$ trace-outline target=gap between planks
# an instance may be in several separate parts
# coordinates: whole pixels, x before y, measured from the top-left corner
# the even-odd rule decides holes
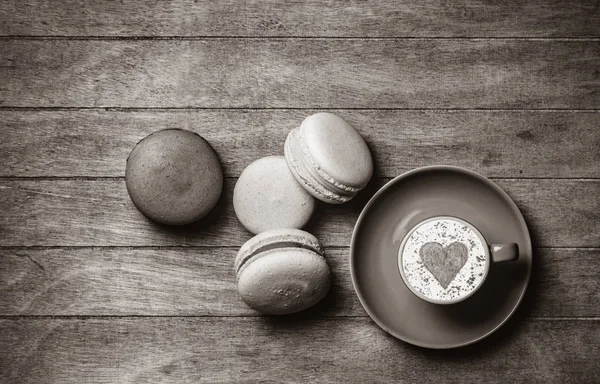
[[[118,106],[88,107],[82,106],[78,107],[58,106],[0,106],[0,111],[22,111],[26,112],[45,111],[89,111],[122,112],[142,112],[146,111],[159,112],[216,111],[238,111],[242,112],[265,111],[412,111],[435,112],[551,112],[590,113],[596,113],[600,112],[600,108],[579,109],[575,108],[422,108],[399,107],[389,108],[363,108],[359,107],[353,108],[331,107],[332,108],[304,107],[201,107],[190,106],[184,107],[126,107]]]
[[[376,41],[381,40],[410,40],[423,41],[446,40],[457,40],[480,41],[494,40],[511,41],[600,41],[600,37],[530,37],[526,36],[518,37],[502,37],[444,36],[430,37],[408,36],[383,36],[379,37],[375,36],[276,36],[278,35],[266,36],[236,35],[228,36],[214,36],[208,35],[186,36],[116,36],[99,35],[93,36],[72,36],[50,35],[0,35],[0,40],[26,40],[33,41],[56,40],[74,40],[78,41],[87,40],[117,41],[140,40],[173,40],[177,41],[184,40],[265,40],[348,40],[367,41],[372,40]]]
[[[124,245],[120,246],[116,245],[106,246],[102,246],[96,245],[92,246],[88,245],[74,246],[55,245],[51,246],[42,246],[37,245],[33,246],[0,246],[0,251],[5,250],[37,250],[60,249],[70,250],[79,249],[99,249],[134,250],[138,249],[153,250],[172,250],[187,249],[191,250],[198,249],[237,249],[241,246],[235,245],[189,245],[169,245],[163,246],[151,245],[145,246],[141,245],[131,246]],[[533,249],[554,249],[577,250],[596,250],[600,249],[600,246],[583,247],[579,246],[533,246]],[[339,250],[350,249],[350,246],[328,245],[322,248],[326,250]]]
[[[0,180],[16,181],[23,180],[56,181],[125,181],[125,176],[18,176],[10,175],[8,176],[0,176]],[[487,178],[491,180],[509,180],[513,181],[524,180],[560,180],[583,181],[593,181],[600,180],[600,177],[539,177],[523,177],[496,176]],[[378,179],[386,183],[396,177],[382,177]],[[237,180],[239,177],[231,176],[225,176],[224,179],[229,180]],[[401,176],[402,174],[397,175]]]
[[[55,320],[53,319],[64,320],[77,320],[100,319],[147,319],[160,318],[187,319],[201,319],[205,318],[212,319],[247,319],[251,320],[263,318],[289,318],[289,316],[265,315],[258,314],[254,316],[242,315],[237,316],[235,315],[85,315],[0,315],[0,320],[42,319]],[[600,321],[600,317],[594,316],[588,317],[576,316],[572,317],[564,316],[555,317],[543,316],[524,316],[523,319],[535,321]],[[368,314],[360,315],[310,316],[311,319],[320,320],[329,320],[362,319],[369,318]],[[303,314],[296,314],[298,318],[302,318]]]

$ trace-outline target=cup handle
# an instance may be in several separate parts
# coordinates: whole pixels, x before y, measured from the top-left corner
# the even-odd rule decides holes
[[[518,244],[514,243],[508,243],[504,244],[490,244],[490,253],[492,262],[497,263],[510,261],[514,261],[518,260],[519,256],[519,251]]]

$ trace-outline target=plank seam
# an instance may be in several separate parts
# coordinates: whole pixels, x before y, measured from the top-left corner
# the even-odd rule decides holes
[[[138,112],[151,111],[155,112],[198,111],[241,111],[245,112],[262,111],[407,111],[440,112],[561,112],[584,113],[596,113],[600,112],[600,108],[579,109],[577,108],[404,108],[400,107],[392,108],[326,107],[196,107],[192,106],[180,107],[122,107],[116,106],[94,107],[43,106],[0,106],[0,111],[89,111],[122,112]]]
[[[287,36],[267,35],[261,36],[239,35],[222,36],[208,35],[179,36],[175,35],[159,36],[140,35],[136,36],[84,35],[75,35],[71,36],[57,35],[0,35],[0,40],[20,40],[41,41],[52,40],[75,41],[190,41],[213,40],[267,40],[271,41],[276,40],[353,40],[357,41],[400,40],[432,41],[443,40],[494,41],[494,40],[507,41],[592,41],[600,41],[600,36],[545,37],[521,36],[506,37],[494,36],[483,37],[467,36],[433,36],[429,37],[417,36],[309,36],[293,35]]]
[[[243,315],[238,316],[232,315],[0,315],[0,320],[40,319],[47,320],[57,319],[74,320],[101,319],[150,319],[161,318],[184,319],[250,319],[273,318],[279,318],[278,316],[260,315],[253,316]],[[600,317],[596,316],[579,316],[569,317],[565,316],[559,317],[537,316],[525,316],[524,319],[536,321],[600,321]],[[309,316],[314,320],[332,320],[355,319],[369,319],[369,315],[351,315],[329,316]],[[307,317],[306,315],[299,315],[298,320]]]
[[[89,176],[85,175],[71,176],[27,176],[5,175],[0,175],[0,180],[7,181],[27,181],[31,180],[36,181],[125,181],[125,176]],[[531,177],[491,176],[487,179],[496,180],[509,180],[513,181],[526,180],[559,180],[582,181],[596,181],[600,180],[600,177]],[[387,177],[380,177],[376,180],[387,181],[394,179],[394,177],[389,176]],[[229,180],[237,180],[239,176],[225,176],[224,179]]]
[[[120,246],[116,245],[105,246],[95,245],[50,245],[46,246],[36,245],[28,246],[0,246],[0,251],[5,250],[40,250],[63,249],[67,250],[72,249],[100,249],[105,250],[109,249],[130,250],[135,250],[139,249],[148,250],[173,250],[188,249],[192,250],[197,249],[238,249],[241,245],[168,245],[164,246],[150,245],[132,245],[134,246],[124,245]],[[600,250],[600,246],[596,247],[585,246],[533,246],[534,250],[548,249],[577,250]],[[351,246],[330,245],[326,245],[322,247],[326,250],[349,250]]]

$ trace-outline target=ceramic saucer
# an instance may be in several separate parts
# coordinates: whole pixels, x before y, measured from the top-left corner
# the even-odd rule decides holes
[[[530,279],[532,264],[532,249],[530,236],[522,214],[509,196],[490,180],[474,172],[462,168],[447,166],[431,166],[417,169],[396,177],[377,192],[365,207],[356,224],[352,238],[350,264],[353,284],[362,305],[373,320],[382,328],[396,338],[418,346],[441,349],[463,346],[480,340],[491,334],[506,322],[514,312],[523,298]],[[514,242],[518,244],[520,252],[519,261],[494,265],[482,286],[474,295],[462,302],[450,305],[439,305],[426,302],[413,294],[402,280],[398,266],[398,251],[403,239],[417,223],[435,216],[449,216],[461,218],[477,227],[489,244]]]

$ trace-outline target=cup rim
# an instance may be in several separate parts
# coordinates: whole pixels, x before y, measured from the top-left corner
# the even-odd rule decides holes
[[[433,216],[424,220],[423,220],[412,227],[403,239],[399,248],[397,257],[398,261],[398,268],[403,282],[409,290],[419,298],[433,304],[444,305],[451,305],[464,301],[477,292],[484,283],[489,273],[491,263],[490,246],[483,235],[474,225],[463,219],[454,216],[446,215],[441,215],[439,216]],[[485,255],[486,259],[483,276],[478,285],[470,292],[464,296],[451,300],[444,300],[429,298],[417,290],[410,284],[408,283],[404,272],[403,263],[403,251],[408,240],[417,229],[429,222],[436,220],[444,220],[444,219],[457,221],[469,227],[476,235],[484,246]]]

